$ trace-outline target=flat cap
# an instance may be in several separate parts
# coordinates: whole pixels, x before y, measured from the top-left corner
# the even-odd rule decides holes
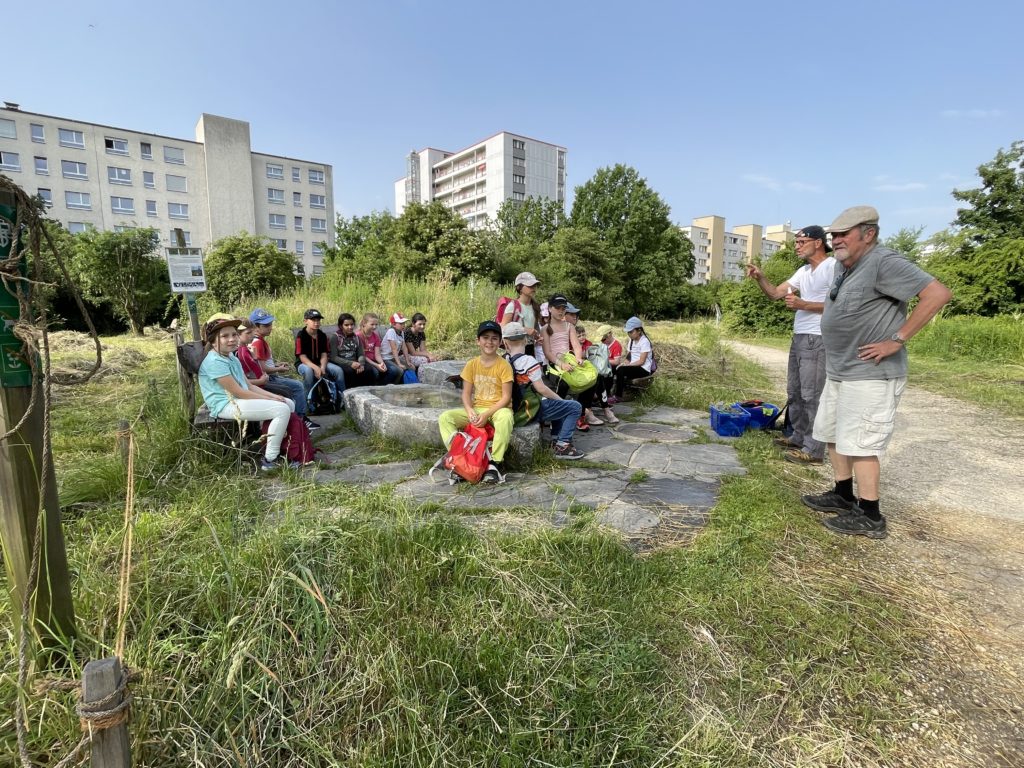
[[[845,210],[841,213],[836,218],[828,228],[827,231],[831,233],[838,232],[845,232],[861,224],[877,224],[879,220],[879,215],[877,210],[871,206],[855,206]]]

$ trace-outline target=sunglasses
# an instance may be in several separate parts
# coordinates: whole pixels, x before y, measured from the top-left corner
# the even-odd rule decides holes
[[[829,297],[831,301],[835,301],[842,285],[848,273],[848,270],[842,272],[836,277],[829,293]]]

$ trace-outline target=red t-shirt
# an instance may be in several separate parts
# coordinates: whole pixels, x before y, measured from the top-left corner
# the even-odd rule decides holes
[[[382,342],[380,336],[375,332],[368,336],[364,335],[362,331],[357,331],[356,335],[360,338],[363,343],[366,359],[376,365],[377,359],[376,350],[381,346]]]
[[[263,337],[256,336],[250,344],[251,351],[256,360],[273,363],[273,360],[269,345]]]
[[[264,373],[258,362],[253,357],[248,346],[240,345],[236,353],[245,374],[247,378],[253,379],[262,377]]]
[[[593,342],[588,339],[581,342],[581,348],[585,356],[585,354],[589,347],[593,345]]]
[[[609,346],[609,359],[613,360],[617,357],[621,356],[622,352],[622,347],[619,341],[616,338]]]

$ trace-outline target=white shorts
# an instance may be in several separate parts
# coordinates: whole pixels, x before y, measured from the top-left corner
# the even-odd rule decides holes
[[[813,438],[824,443],[834,444],[838,453],[845,456],[880,456],[888,445],[893,432],[896,410],[907,381],[905,377],[889,380],[863,380],[842,382],[828,379],[822,392],[813,428]]]

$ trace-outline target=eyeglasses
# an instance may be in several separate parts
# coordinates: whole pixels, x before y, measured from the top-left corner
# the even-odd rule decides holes
[[[835,301],[842,285],[848,273],[848,270],[842,272],[836,277],[829,294],[830,301]]]
[[[798,247],[801,247],[806,244],[815,242],[815,239],[796,239],[794,244]]]

